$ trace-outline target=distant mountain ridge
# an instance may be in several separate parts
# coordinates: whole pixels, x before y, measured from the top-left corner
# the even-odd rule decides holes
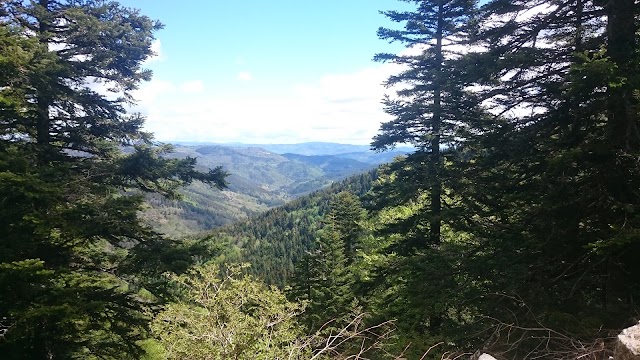
[[[184,142],[178,141],[174,143],[178,146],[197,146],[204,147],[213,145],[218,146],[236,148],[260,148],[273,153],[280,154],[284,154],[288,153],[311,156],[320,155],[340,155],[358,153],[363,153],[378,154],[371,150],[370,145],[364,145],[348,144],[329,142],[308,142],[289,144],[253,144],[236,142],[232,143],[196,142]],[[390,152],[399,154],[411,152],[415,149],[408,146],[401,146]]]
[[[175,145],[175,151],[166,156],[172,158],[193,157],[197,159],[197,167],[203,170],[220,166],[231,174],[228,178],[229,188],[224,191],[213,190],[202,184],[195,183],[182,190],[184,200],[172,201],[156,196],[149,196],[147,200],[149,207],[142,216],[157,230],[174,237],[190,236],[261,213],[267,210],[356,174],[362,173],[375,168],[381,163],[390,161],[396,156],[404,153],[400,151],[380,153],[371,152],[366,145],[351,145],[328,143],[305,143],[289,145],[274,145],[267,150],[259,145],[230,146],[224,145],[201,144],[193,146]],[[309,155],[287,152],[281,154],[274,151],[288,150],[299,151],[305,153],[331,152],[337,154],[325,154]],[[365,151],[352,151],[362,149]]]

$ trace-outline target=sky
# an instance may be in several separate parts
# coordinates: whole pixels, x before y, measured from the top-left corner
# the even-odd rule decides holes
[[[381,100],[385,93],[391,93],[382,84],[387,77],[399,70],[393,65],[372,62],[373,55],[380,52],[401,52],[402,44],[391,44],[376,37],[376,30],[381,26],[398,28],[381,14],[378,10],[396,10],[409,6],[397,0],[201,0],[121,0],[122,5],[140,9],[141,13],[162,22],[166,27],[157,33],[154,48],[157,54],[144,65],[155,73],[152,81],[143,84],[134,94],[139,103],[133,109],[147,115],[146,130],[154,132],[157,140],[170,142],[191,141],[228,143],[295,143],[311,141],[325,141],[355,144],[369,144],[382,123],[391,119],[383,110]]]

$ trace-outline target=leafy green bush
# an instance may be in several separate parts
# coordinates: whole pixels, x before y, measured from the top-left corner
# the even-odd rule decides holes
[[[303,305],[288,301],[282,293],[274,287],[269,287],[247,275],[240,276],[243,266],[232,266],[221,271],[220,266],[213,264],[207,264],[192,270],[185,275],[173,277],[183,295],[181,301],[167,305],[161,312],[156,315],[152,323],[152,330],[164,348],[164,357],[169,359],[307,359],[311,357],[299,339],[304,338],[302,328],[297,321],[297,316],[303,311]]]

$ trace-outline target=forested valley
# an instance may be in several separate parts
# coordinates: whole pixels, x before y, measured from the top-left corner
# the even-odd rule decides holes
[[[407,0],[410,10],[380,9],[398,27],[378,29],[379,38],[407,46],[401,53],[378,53],[373,60],[396,65],[398,71],[385,82],[390,94],[382,100],[391,120],[382,124],[370,146],[379,152],[409,145],[415,150],[379,167],[331,184],[274,208],[218,228],[205,235],[181,237],[160,232],[151,218],[141,216],[150,199],[184,200],[184,186],[207,186],[218,191],[234,186],[226,164],[198,164],[194,156],[170,156],[176,148],[156,141],[143,127],[145,116],[130,112],[134,91],[153,75],[144,66],[161,23],[117,3],[98,0],[2,0],[0,12],[0,357],[7,359],[460,359],[487,352],[499,359],[613,359],[617,333],[640,320],[640,182],[640,31],[640,3],[634,0]]]
[[[219,145],[175,146],[172,151],[164,156],[179,159],[190,157],[197,158],[196,169],[204,171],[211,167],[221,166],[231,175],[227,178],[228,186],[223,193],[199,182],[192,183],[180,190],[180,199],[171,199],[155,194],[148,194],[145,199],[148,206],[142,214],[144,221],[151,224],[155,230],[171,237],[196,237],[217,227],[239,221],[284,204],[289,201],[344,179],[349,176],[373,169],[382,163],[388,162],[398,155],[406,154],[407,150],[397,149],[393,151],[378,153],[368,150],[366,146],[345,145],[332,143],[304,143],[289,145],[264,145],[237,146]]]

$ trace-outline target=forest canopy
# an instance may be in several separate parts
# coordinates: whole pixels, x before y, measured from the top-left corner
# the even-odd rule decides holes
[[[203,173],[195,170],[195,158],[175,159],[164,155],[172,150],[142,130],[145,116],[127,111],[134,102],[132,92],[151,77],[143,62],[154,54],[150,46],[162,24],[115,2],[95,0],[0,1],[0,290],[0,352],[9,359],[227,358],[283,358],[295,353],[302,358],[451,358],[484,349],[504,358],[597,359],[613,356],[612,334],[638,320],[640,228],[639,34],[640,6],[635,0],[488,0],[406,0],[411,9],[382,11],[396,27],[380,27],[378,38],[406,46],[406,51],[377,54],[373,60],[396,64],[400,70],[386,81],[390,94],[382,100],[390,121],[383,123],[371,146],[381,151],[410,143],[416,150],[384,166],[251,219],[221,229],[202,239],[171,240],[138,219],[148,192],[175,198],[181,186],[198,180],[220,190],[226,186],[226,173],[218,167]]]

